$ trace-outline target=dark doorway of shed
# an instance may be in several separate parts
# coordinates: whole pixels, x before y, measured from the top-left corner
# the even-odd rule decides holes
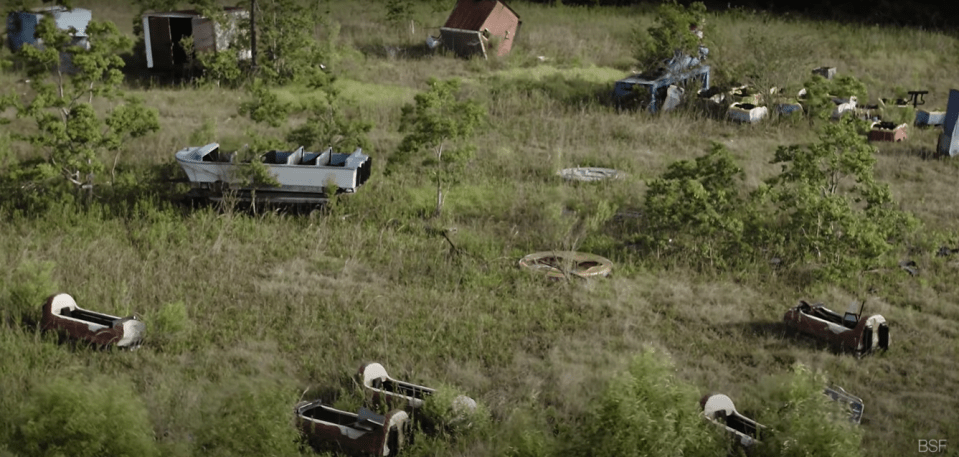
[[[171,37],[173,44],[173,60],[174,68],[181,68],[188,63],[191,56],[187,55],[186,51],[181,44],[181,40],[185,37],[189,37],[193,35],[192,18],[169,18]]]

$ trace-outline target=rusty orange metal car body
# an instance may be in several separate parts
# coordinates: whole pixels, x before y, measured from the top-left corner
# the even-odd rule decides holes
[[[107,346],[112,345],[125,348],[137,348],[142,342],[145,331],[145,324],[134,316],[120,317],[87,310],[79,307],[72,296],[63,292],[49,297],[43,306],[41,322],[42,329],[46,331],[55,331],[70,339],[86,341],[97,346]]]
[[[297,426],[310,443],[318,449],[333,449],[353,455],[395,456],[403,446],[405,439],[405,431],[409,415],[403,410],[395,410],[381,416],[366,408],[361,408],[357,414],[336,409],[319,401],[300,402],[295,408]]]
[[[788,310],[783,318],[786,326],[829,343],[841,351],[850,351],[858,355],[866,354],[876,350],[887,350],[889,343],[889,332],[888,325],[884,317],[880,315],[865,316],[862,312],[862,306],[855,303],[842,315],[825,307],[821,304],[812,304],[800,300],[800,304]]]

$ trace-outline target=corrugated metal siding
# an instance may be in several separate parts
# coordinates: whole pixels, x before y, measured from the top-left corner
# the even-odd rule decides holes
[[[444,27],[458,29],[479,31],[490,14],[499,3],[495,0],[459,0],[444,25]]]

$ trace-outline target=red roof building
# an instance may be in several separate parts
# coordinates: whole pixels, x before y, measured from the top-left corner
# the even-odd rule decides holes
[[[482,54],[485,59],[491,53],[497,56],[504,56],[510,52],[522,23],[518,14],[503,2],[496,0],[458,0],[444,26],[440,29],[442,41],[448,49],[463,57],[469,57],[476,54]]]

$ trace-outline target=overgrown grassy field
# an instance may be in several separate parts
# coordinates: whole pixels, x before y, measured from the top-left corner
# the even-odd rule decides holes
[[[331,16],[339,25],[339,60],[330,64],[342,91],[375,126],[370,135],[374,175],[356,194],[339,198],[328,213],[305,215],[183,207],[172,201],[186,190],[161,180],[162,170],[175,170],[175,150],[217,140],[227,149],[243,146],[249,129],[264,130],[236,112],[245,91],[131,80],[129,90],[160,111],[161,131],[125,145],[118,162],[116,184],[131,197],[80,210],[69,204],[35,215],[5,209],[0,224],[0,307],[33,306],[37,316],[44,297],[61,290],[74,296],[81,307],[119,315],[140,314],[150,338],[136,351],[101,351],[61,344],[28,328],[7,326],[0,334],[0,411],[19,411],[36,387],[52,376],[97,384],[104,374],[132,387],[132,400],[144,403],[163,455],[284,455],[285,450],[260,446],[294,436],[292,409],[297,400],[337,391],[341,406],[357,406],[353,374],[363,362],[380,361],[394,377],[425,385],[453,385],[488,407],[493,426],[460,439],[417,439],[407,455],[533,455],[530,435],[548,441],[579,425],[606,383],[647,347],[669,354],[679,378],[706,392],[726,393],[748,414],[761,381],[802,362],[865,401],[863,455],[915,455],[919,439],[948,439],[948,455],[959,455],[959,257],[936,257],[938,246],[959,247],[954,186],[958,162],[932,156],[939,130],[910,128],[906,142],[878,144],[876,178],[889,185],[901,208],[921,219],[924,228],[885,265],[834,282],[815,281],[801,271],[780,271],[763,259],[734,271],[692,269],[666,253],[642,252],[628,246],[636,220],[609,215],[641,210],[647,181],[660,175],[672,161],[703,156],[713,141],[726,145],[746,172],[746,184],[754,188],[780,168],[770,163],[777,146],[814,140],[808,122],[775,119],[755,125],[737,125],[689,106],[659,115],[616,110],[606,100],[613,83],[631,70],[630,31],[654,21],[648,8],[577,8],[510,2],[524,22],[511,56],[487,61],[420,52],[427,33],[436,35],[448,12],[416,11],[416,33],[386,25],[383,2],[331,2]],[[733,10],[708,16],[714,84],[731,82],[742,65],[775,65],[783,87],[798,89],[813,67],[827,65],[863,80],[873,101],[904,88],[929,90],[926,107],[943,109],[959,68],[959,39],[928,31],[811,22]],[[442,220],[430,220],[435,190],[422,172],[382,173],[403,135],[398,131],[401,110],[431,77],[463,79],[465,94],[486,104],[490,121],[475,140],[478,150],[461,183],[449,190]],[[842,311],[851,300],[866,299],[866,313],[881,313],[891,323],[891,350],[859,359],[783,334],[782,314],[802,298]],[[586,282],[552,282],[516,268],[523,254],[546,250],[579,250],[606,256],[616,264],[611,278]],[[625,179],[600,183],[566,183],[555,172],[578,165],[615,168],[628,173]],[[130,35],[135,9],[124,2],[78,1],[74,5],[92,9],[95,19],[111,20]],[[466,254],[453,257],[445,240],[428,234],[427,225],[457,228],[451,238]],[[4,90],[25,91],[24,77],[7,71],[0,78]],[[283,100],[300,101],[313,95],[299,86],[275,89]],[[897,267],[897,260],[915,260],[920,275],[913,277]],[[36,154],[27,144],[12,145],[21,160]],[[0,419],[0,438],[13,434],[14,421]],[[773,62],[751,62],[763,54]]]

